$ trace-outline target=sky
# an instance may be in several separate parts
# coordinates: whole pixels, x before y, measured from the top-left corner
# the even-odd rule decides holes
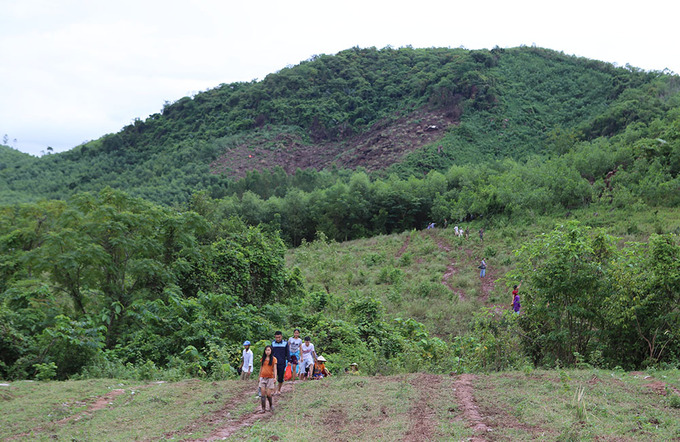
[[[59,152],[119,130],[136,119],[160,112],[166,101],[172,102],[225,83],[255,80],[320,54],[333,54],[352,47],[463,47],[470,49],[532,45],[617,64],[658,71],[667,69],[680,74],[677,25],[680,2],[673,0],[649,0],[637,3],[628,0],[516,1],[477,0],[385,1],[362,0],[320,1],[151,0],[84,1],[80,0],[0,0],[0,142],[37,157],[47,151]]]

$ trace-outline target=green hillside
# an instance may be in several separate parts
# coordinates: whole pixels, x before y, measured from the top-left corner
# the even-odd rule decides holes
[[[677,106],[677,77],[613,66],[544,49],[525,47],[474,51],[459,49],[350,49],[334,55],[321,55],[270,75],[258,82],[226,84],[164,105],[161,112],[71,150],[29,162],[18,158],[0,173],[0,184],[13,192],[4,201],[28,201],[43,198],[62,198],[79,191],[98,191],[107,185],[162,204],[185,204],[195,192],[204,191],[216,199],[251,188],[249,183],[234,184],[230,176],[242,176],[249,170],[273,170],[279,165],[290,174],[299,169],[388,168],[404,178],[433,170],[446,171],[450,166],[504,159],[524,160],[533,154],[561,154],[576,142],[617,135],[633,124],[639,131]],[[295,180],[277,174],[274,187],[296,187]],[[435,121],[439,129],[432,134],[425,130]]]

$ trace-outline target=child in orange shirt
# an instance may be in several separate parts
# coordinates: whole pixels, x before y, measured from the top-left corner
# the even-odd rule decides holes
[[[267,345],[264,350],[261,360],[261,364],[259,382],[259,386],[264,395],[261,398],[261,406],[262,408],[261,413],[266,412],[266,402],[269,401],[269,408],[270,412],[273,412],[272,396],[275,386],[275,380],[277,376],[277,361],[276,357],[272,356],[272,349],[271,345]]]

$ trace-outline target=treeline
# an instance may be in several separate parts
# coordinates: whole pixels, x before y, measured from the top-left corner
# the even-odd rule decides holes
[[[524,163],[509,159],[472,165],[453,166],[446,172],[431,171],[423,178],[410,177],[402,180],[397,174],[373,179],[364,172],[340,173],[301,171],[292,177],[280,170],[262,173],[255,172],[233,185],[234,196],[214,200],[204,193],[195,195],[190,206],[197,211],[219,212],[222,217],[238,216],[250,225],[266,224],[274,231],[279,231],[288,244],[295,246],[314,239],[317,232],[323,232],[327,237],[338,241],[423,228],[430,222],[442,223],[446,219],[452,222],[475,219],[490,222],[494,218],[528,217],[537,214],[561,213],[586,206],[594,202],[634,210],[647,206],[678,207],[680,201],[680,115],[676,112],[667,119],[655,119],[648,125],[634,124],[615,137],[601,137],[591,142],[579,142],[568,132],[556,132],[551,142],[556,150],[565,149],[564,154],[552,156],[533,156]]]
[[[307,292],[298,269],[285,269],[283,241],[274,233],[235,220],[167,209],[108,188],[97,194],[80,193],[67,202],[51,201],[0,208],[0,379],[63,379],[74,376],[173,377],[201,376],[222,379],[234,375],[240,354],[241,341],[270,339],[276,329],[292,330],[294,326],[313,336],[334,370],[358,361],[367,372],[404,370],[436,347],[447,347],[440,339],[430,337],[422,325],[412,320],[386,322],[379,302],[369,298],[337,306],[341,314],[330,317],[322,313],[327,304],[340,304],[331,294]],[[425,364],[440,362],[438,358],[427,355]]]

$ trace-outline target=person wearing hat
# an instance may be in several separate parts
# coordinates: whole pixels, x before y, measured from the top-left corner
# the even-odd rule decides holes
[[[358,364],[356,363],[351,363],[350,366],[349,374],[356,375],[360,374],[359,373]]]
[[[253,354],[251,349],[250,351],[250,342],[246,340],[243,344],[244,349],[242,353],[241,380],[249,380],[251,374],[253,370]]]
[[[330,376],[330,372],[326,369],[325,365],[326,359],[322,356],[318,356],[314,365],[313,379],[319,379]]]

